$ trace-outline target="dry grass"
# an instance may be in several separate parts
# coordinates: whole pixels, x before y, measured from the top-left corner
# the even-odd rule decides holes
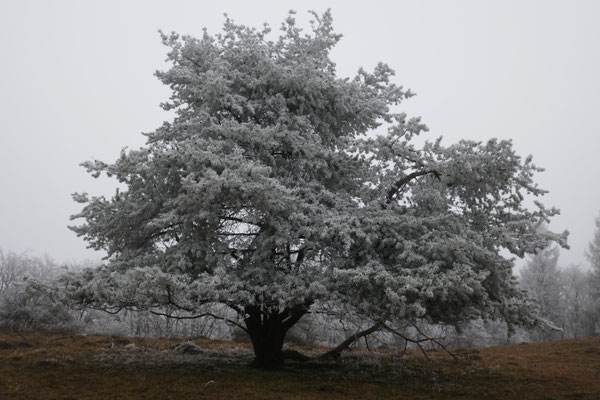
[[[403,357],[392,351],[374,353],[354,351],[338,362],[291,363],[284,370],[275,372],[250,369],[245,366],[252,357],[251,349],[246,345],[221,341],[193,340],[202,350],[194,354],[178,353],[170,349],[175,343],[164,339],[112,338],[97,336],[82,336],[64,337],[33,334],[24,335],[0,334],[0,399],[245,399],[514,399],[600,399],[600,338],[466,350],[459,352],[461,361],[455,362],[440,352],[432,353],[432,360],[425,360],[416,352]]]

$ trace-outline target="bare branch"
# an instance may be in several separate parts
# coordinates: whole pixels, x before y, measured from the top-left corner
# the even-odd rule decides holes
[[[412,180],[418,177],[425,175],[432,174],[439,179],[441,175],[438,171],[434,170],[424,170],[420,171],[416,171],[412,173],[405,176],[397,181],[393,184],[391,189],[387,193],[386,200],[386,204],[388,204],[392,201],[394,196],[407,184]]]
[[[224,236],[257,236],[261,233],[258,232],[256,233],[248,232],[234,233],[216,232],[216,233],[217,235]]]
[[[214,319],[225,321],[227,323],[235,326],[241,329],[246,332],[248,332],[246,328],[242,325],[230,319],[208,312],[200,314],[187,316],[175,316],[170,314],[152,310],[149,310],[152,314],[160,316],[164,316],[169,318],[185,320],[188,319],[197,319],[206,317],[210,317]]]
[[[377,323],[370,327],[362,331],[354,333],[333,349],[325,353],[318,357],[322,359],[331,358],[338,358],[342,351],[350,348],[350,345],[355,342],[361,338],[371,334],[381,329],[383,325],[381,322],[377,322]]]
[[[416,344],[427,359],[429,359],[429,357],[420,343],[426,342],[430,342],[434,343],[443,349],[447,353],[453,357],[455,361],[459,361],[458,360],[457,356],[446,348],[437,338],[430,337],[425,334],[416,324],[412,323],[411,324],[423,338],[419,339],[410,338],[401,332],[381,322],[381,326],[386,330],[404,339],[406,343],[410,342]],[[406,345],[405,350],[406,352]]]

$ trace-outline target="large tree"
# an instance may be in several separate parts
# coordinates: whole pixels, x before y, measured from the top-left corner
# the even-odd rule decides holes
[[[75,217],[85,221],[71,228],[94,248],[107,250],[106,266],[63,278],[61,291],[70,301],[105,309],[177,309],[193,316],[215,316],[237,324],[249,334],[255,350],[256,365],[281,364],[285,332],[306,314],[324,307],[352,312],[375,324],[424,318],[433,322],[453,323],[472,318],[503,318],[512,323],[533,322],[532,306],[512,274],[513,260],[502,254],[524,255],[555,241],[563,244],[566,236],[535,230],[558,211],[538,204],[528,210],[523,199],[544,194],[531,178],[540,168],[515,154],[510,141],[491,140],[486,143],[463,141],[449,146],[416,138],[428,128],[417,118],[408,118],[396,105],[413,94],[392,82],[393,70],[381,62],[370,72],[360,69],[355,78],[339,78],[329,54],[341,36],[333,32],[330,12],[315,16],[307,35],[297,26],[293,13],[283,22],[279,38],[273,38],[268,27],[258,30],[226,21],[222,33],[198,38],[173,34],[162,36],[172,67],[156,76],[173,91],[163,108],[174,111],[177,117],[147,135],[146,147],[123,152],[114,164],[92,161],[83,164],[95,178],[103,173],[118,180],[122,189],[109,198],[77,194],[73,197],[85,207]]]

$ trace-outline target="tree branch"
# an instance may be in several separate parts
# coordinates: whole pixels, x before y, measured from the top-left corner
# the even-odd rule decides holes
[[[252,222],[250,222],[241,218],[240,218],[233,216],[219,216],[219,218],[226,221],[230,221],[235,222],[242,223],[259,227],[263,228],[262,227],[262,225],[258,223]]]
[[[412,173],[405,176],[397,181],[393,184],[391,189],[387,193],[386,200],[386,204],[388,204],[392,201],[394,196],[407,184],[412,180],[418,177],[425,175],[432,174],[439,179],[441,175],[438,171],[434,170],[424,170],[420,171],[416,171]]]
[[[216,233],[217,235],[222,236],[257,236],[261,233],[258,232],[256,233],[248,232],[234,233],[216,232]]]
[[[322,359],[335,358],[339,357],[342,351],[349,349],[351,344],[355,342],[361,338],[371,334],[381,329],[383,325],[381,322],[377,322],[377,323],[370,327],[362,331],[354,333],[333,349],[325,353],[318,357],[318,358]]]
[[[305,257],[306,247],[304,246],[302,246],[298,251],[297,257],[295,263],[294,264],[296,271],[301,266],[303,262]]]
[[[176,316],[169,314],[152,310],[149,310],[152,314],[160,316],[164,316],[169,318],[185,320],[186,319],[196,319],[206,317],[210,317],[218,320],[222,320],[229,324],[231,324],[247,332],[248,332],[246,328],[242,325],[236,322],[225,317],[218,316],[218,315],[208,312],[196,315],[184,316]]]
[[[422,346],[421,343],[429,341],[434,343],[443,349],[447,353],[453,357],[455,361],[459,361],[458,360],[457,356],[446,348],[439,340],[435,338],[429,337],[422,332],[415,323],[411,323],[411,324],[423,338],[421,339],[414,339],[409,337],[405,335],[401,332],[397,330],[390,327],[382,322],[381,324],[384,329],[404,339],[407,343],[410,342],[416,344],[427,359],[429,359],[429,357]],[[406,352],[406,345],[405,350]]]

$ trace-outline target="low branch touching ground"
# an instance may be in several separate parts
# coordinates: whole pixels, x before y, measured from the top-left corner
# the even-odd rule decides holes
[[[384,324],[378,322],[371,327],[362,331],[354,333],[333,349],[325,353],[317,358],[324,359],[335,358],[339,357],[342,351],[349,349],[351,344],[355,342],[361,338],[371,334],[381,329]]]

